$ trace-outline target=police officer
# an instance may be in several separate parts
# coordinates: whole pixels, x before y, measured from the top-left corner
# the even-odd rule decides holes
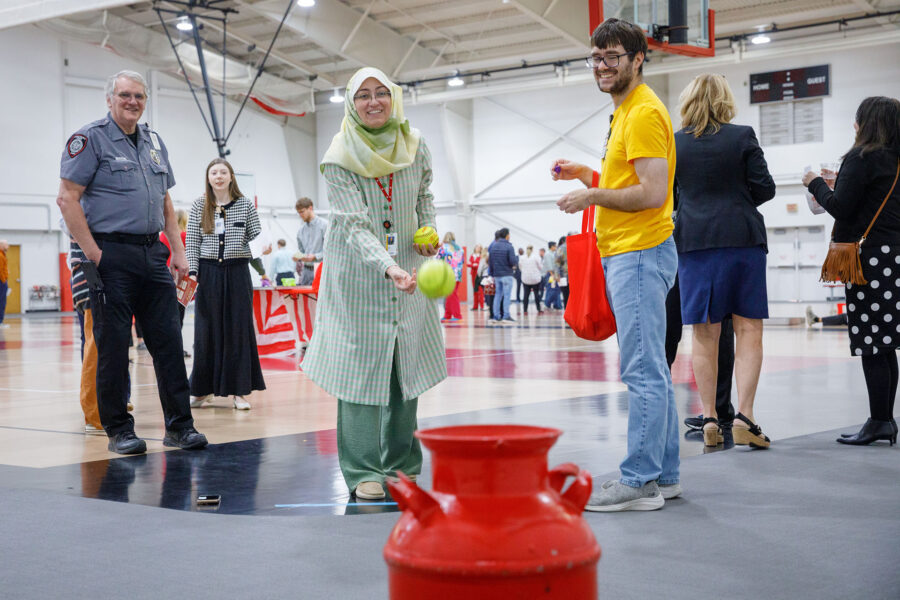
[[[69,230],[84,252],[94,317],[93,330],[98,352],[97,392],[100,420],[109,438],[109,450],[125,455],[146,452],[146,443],[135,435],[133,418],[126,410],[128,352],[132,315],[136,317],[143,330],[147,347],[153,359],[166,430],[163,445],[188,449],[206,447],[208,439],[194,428],[189,403],[189,388],[183,357],[183,345],[173,275],[187,275],[187,262],[168,189],[176,185],[164,143],[146,124],[138,125],[148,100],[146,82],[138,72],[122,71],[107,80],[106,97],[109,112],[106,117],[89,124],[70,137],[61,156],[60,189],[57,201]],[[166,267],[169,251],[158,239],[163,228],[171,244],[172,271]]]

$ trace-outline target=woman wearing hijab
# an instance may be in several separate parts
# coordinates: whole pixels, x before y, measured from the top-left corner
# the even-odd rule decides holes
[[[384,498],[383,479],[399,471],[413,477],[421,471],[422,451],[415,434],[418,396],[447,377],[442,333],[434,304],[416,291],[416,270],[427,256],[435,256],[438,247],[413,244],[414,231],[423,226],[436,226],[431,190],[431,156],[418,130],[411,128],[403,113],[402,90],[377,68],[362,68],[351,79],[346,88],[344,119],[320,166],[326,180],[332,225],[325,243],[326,268],[322,276],[314,331],[302,368],[313,381],[338,399],[337,436],[339,464],[348,487],[360,500]]]

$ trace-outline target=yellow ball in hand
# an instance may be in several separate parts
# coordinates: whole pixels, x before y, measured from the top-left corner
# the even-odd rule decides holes
[[[441,260],[434,259],[425,261],[418,271],[417,277],[418,287],[427,298],[440,298],[448,296],[454,290],[456,283],[454,272],[450,266]]]
[[[419,228],[415,233],[413,240],[414,244],[425,245],[430,245],[436,248],[440,242],[439,237],[435,229],[429,226]]]

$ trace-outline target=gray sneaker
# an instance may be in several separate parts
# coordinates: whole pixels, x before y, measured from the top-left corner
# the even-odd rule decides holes
[[[652,481],[639,488],[634,488],[623,484],[616,480],[603,482],[598,492],[592,496],[585,507],[585,511],[600,512],[614,512],[630,510],[643,511],[658,510],[664,506],[665,501],[656,482]]]
[[[679,497],[682,493],[682,488],[679,482],[674,484],[659,484],[658,487],[661,494],[664,499],[667,500],[673,499]]]

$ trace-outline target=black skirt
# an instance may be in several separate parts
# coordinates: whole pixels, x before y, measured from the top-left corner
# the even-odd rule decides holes
[[[857,356],[866,356],[897,349],[900,345],[900,245],[881,245],[864,243],[860,257],[864,276],[868,283],[864,285],[846,284],[846,296],[851,354]]]
[[[245,259],[234,259],[221,263],[215,260],[201,259],[199,267],[197,292],[195,298],[195,321],[194,358],[191,379],[191,396],[204,396],[212,393],[217,396],[248,395],[254,390],[266,389],[260,365],[253,321],[252,285],[248,267],[249,261]]]

